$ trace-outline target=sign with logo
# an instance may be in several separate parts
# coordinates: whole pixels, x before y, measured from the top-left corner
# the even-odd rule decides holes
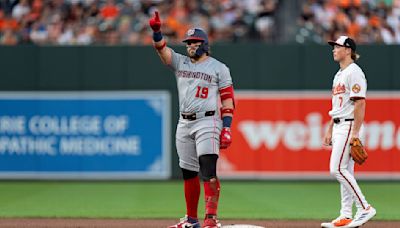
[[[111,91],[109,92],[34,92],[0,93],[0,178],[7,179],[27,178],[38,179],[163,179],[170,177],[170,148],[169,144],[170,120],[170,95],[166,92],[123,92]]]
[[[330,178],[329,171],[329,163],[331,147],[323,146],[322,141],[330,118],[328,112],[331,108],[331,94],[322,92],[307,92],[301,91],[279,92],[263,92],[239,91],[235,98],[237,104],[232,128],[233,136],[233,142],[229,150],[221,150],[221,156],[219,162],[219,173],[222,177],[231,178],[300,178],[305,179],[312,178],[320,178],[325,179]],[[366,162],[361,166],[356,165],[357,173],[362,177],[383,179],[400,178],[400,93],[368,92],[367,97],[366,113],[364,125],[365,129],[363,138],[369,157]]]

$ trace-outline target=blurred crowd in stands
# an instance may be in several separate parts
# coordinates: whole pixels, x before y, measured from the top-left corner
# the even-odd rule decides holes
[[[180,43],[188,29],[192,27],[202,27],[209,33],[210,39],[214,42],[244,42],[253,41],[275,43],[280,42],[283,34],[279,26],[292,26],[293,33],[291,41],[301,43],[321,43],[334,38],[341,34],[347,34],[355,39],[359,43],[377,43],[400,44],[400,0],[302,0],[302,6],[296,10],[297,15],[283,15],[293,17],[293,24],[278,23],[285,11],[282,7],[282,1],[299,1],[297,0],[0,0],[0,45],[38,44],[53,45],[144,45],[151,44],[151,31],[148,26],[148,20],[158,9],[163,22],[162,31],[170,44]]]
[[[299,22],[300,27],[295,37],[297,42],[302,43],[310,42],[315,43],[319,43],[335,39],[342,34],[346,34],[355,39],[357,43],[366,44],[374,43],[389,44],[400,44],[400,0],[312,0],[308,0],[302,4],[302,10]]]
[[[278,0],[0,0],[0,44],[5,45],[28,44],[65,45],[88,45],[92,44],[113,45],[117,44],[128,45],[144,45],[151,44],[151,31],[148,25],[148,19],[153,15],[155,10],[159,10],[163,23],[162,30],[169,43],[180,43],[189,27],[202,27],[209,33],[212,40],[222,42],[227,41],[262,40],[269,41],[274,39],[274,14],[278,4]]]

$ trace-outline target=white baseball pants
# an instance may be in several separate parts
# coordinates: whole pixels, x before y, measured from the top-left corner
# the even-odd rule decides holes
[[[334,124],[333,128],[332,137],[332,151],[330,161],[330,173],[338,180],[340,184],[341,194],[341,209],[340,214],[347,217],[352,218],[352,207],[354,201],[358,210],[362,209],[366,209],[369,205],[364,196],[354,176],[354,162],[350,155],[350,141],[351,133],[353,126],[353,121],[341,121],[340,123]],[[363,130],[363,125],[360,130],[360,136],[362,136]]]

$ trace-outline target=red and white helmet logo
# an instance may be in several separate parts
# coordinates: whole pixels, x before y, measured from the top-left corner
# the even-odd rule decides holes
[[[195,33],[195,29],[189,29],[187,32],[187,36],[191,36]]]

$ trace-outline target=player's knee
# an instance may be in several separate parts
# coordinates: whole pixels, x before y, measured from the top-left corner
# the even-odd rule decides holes
[[[338,167],[339,165],[340,164],[332,163],[332,161],[331,161],[329,169],[330,173],[331,176],[336,177],[339,173]]]
[[[336,177],[337,173],[337,170],[332,170],[331,168],[330,173],[330,175],[334,177]]]
[[[336,168],[337,169],[331,169],[330,171],[330,175],[336,178],[337,179],[342,178],[342,174],[340,170]]]
[[[212,181],[210,180],[216,181],[217,176],[216,171],[216,170],[218,155],[214,154],[206,154],[208,155],[203,155],[199,157],[200,168],[201,176],[204,181]]]
[[[335,167],[330,167],[330,174],[331,176],[335,176],[338,170],[337,167],[333,168]]]
[[[186,180],[194,178],[198,176],[198,172],[185,169],[181,168],[184,181],[185,180]]]

